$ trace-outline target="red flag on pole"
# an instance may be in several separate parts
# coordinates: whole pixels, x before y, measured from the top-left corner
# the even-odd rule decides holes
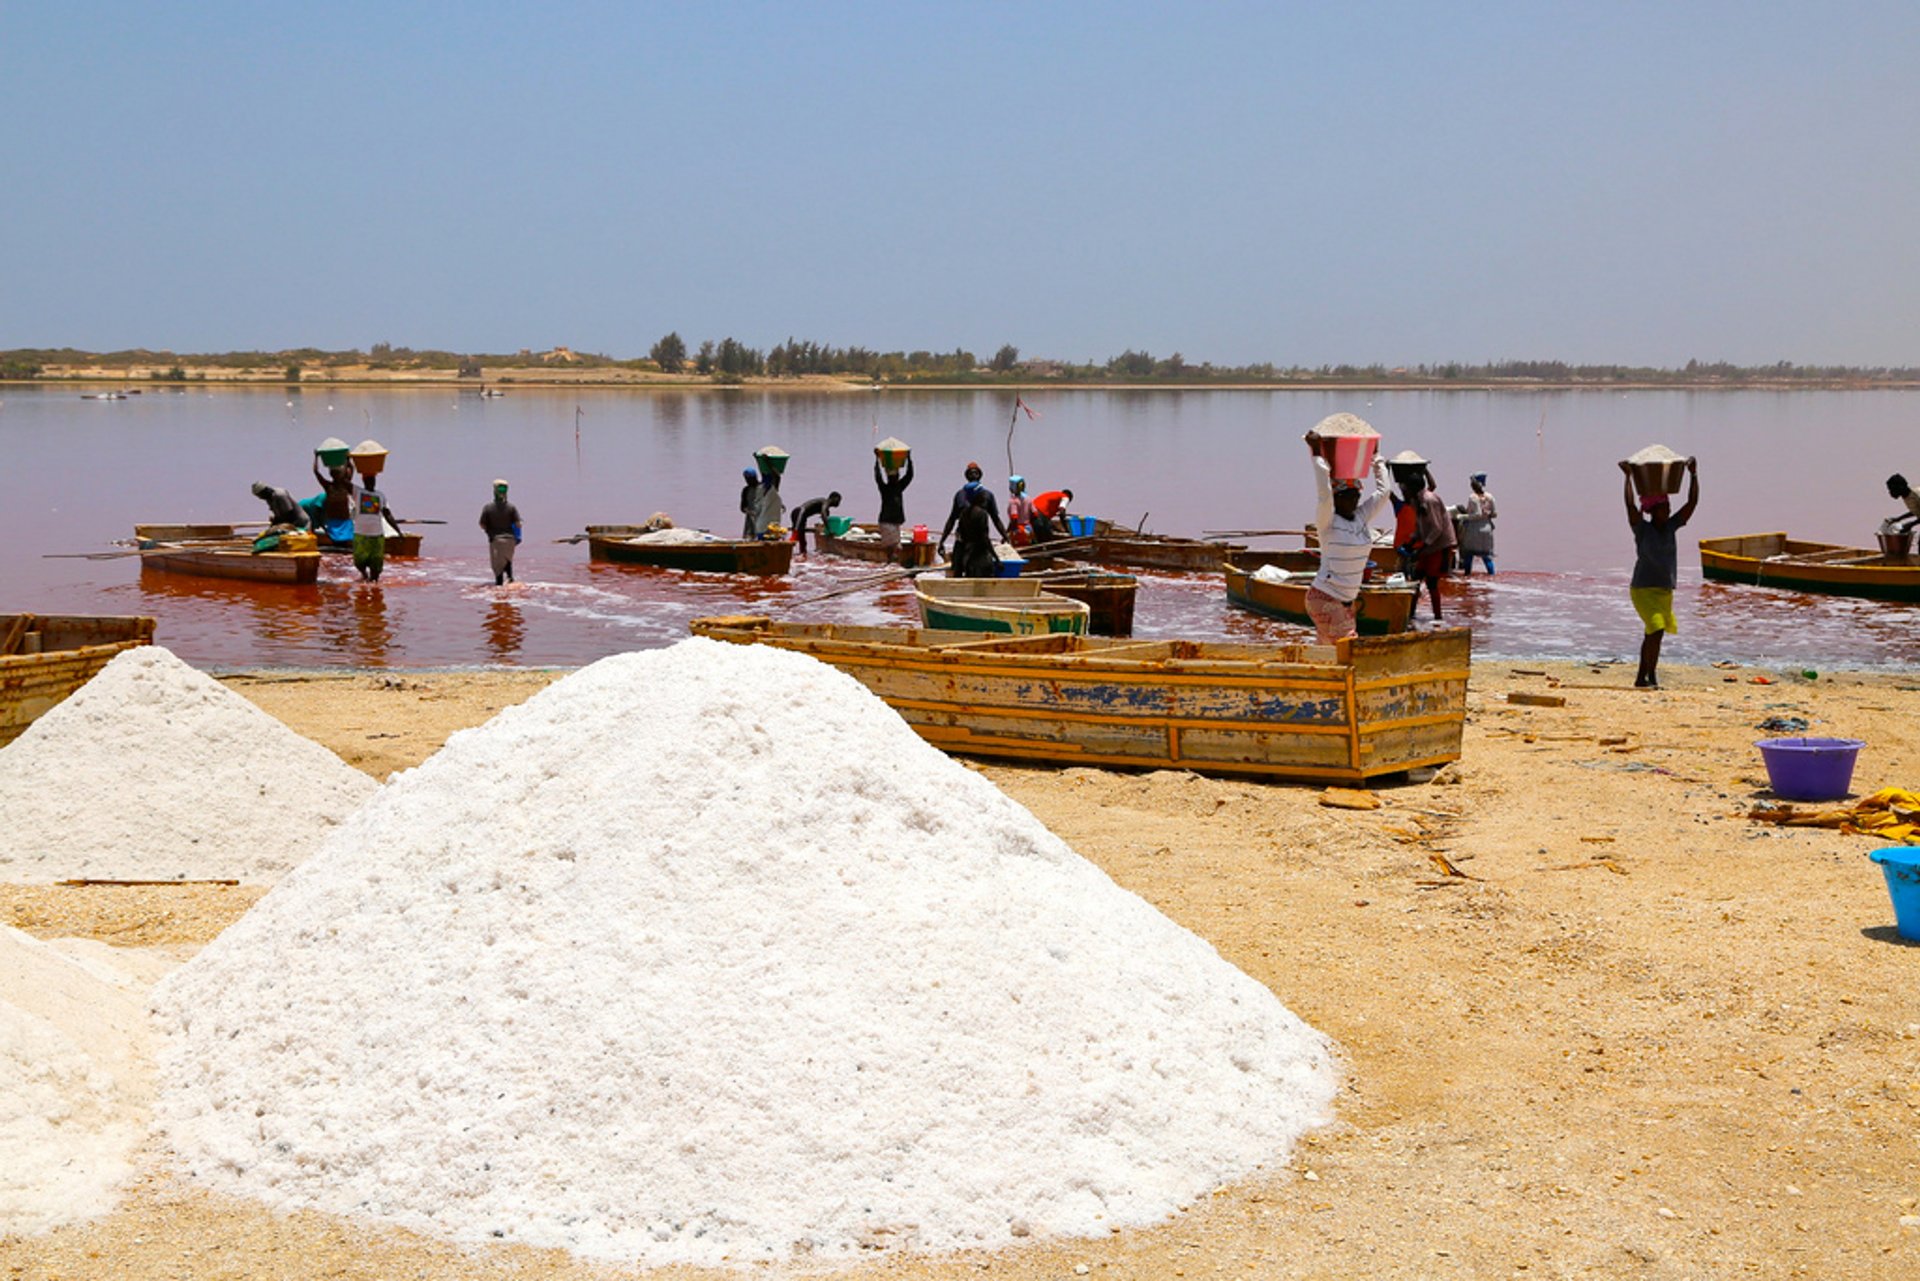
[[[1016,408],[1025,412],[1030,420],[1038,419],[1041,415],[1025,404],[1022,398],[1016,396]]]

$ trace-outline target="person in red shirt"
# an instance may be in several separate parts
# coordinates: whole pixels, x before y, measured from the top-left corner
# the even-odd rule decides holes
[[[1055,530],[1055,524],[1066,515],[1066,508],[1074,496],[1070,488],[1041,494],[1031,500],[1028,511],[1033,541],[1039,543],[1049,541],[1059,536]]]

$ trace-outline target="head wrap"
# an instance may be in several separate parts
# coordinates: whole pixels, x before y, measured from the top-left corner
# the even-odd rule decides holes
[[[1009,485],[1011,489],[1017,490],[1024,486],[1026,482],[1024,477],[1016,474],[1009,477]]]
[[[496,490],[505,490],[509,488],[508,482],[505,479],[497,478],[492,481],[492,487]]]
[[[1484,472],[1474,473],[1470,476],[1470,483],[1475,483],[1483,485],[1486,483],[1488,474]]]
[[[1348,479],[1334,479],[1331,483],[1332,492],[1336,494],[1348,491],[1359,492],[1362,487],[1359,481]]]
[[[1654,494],[1642,494],[1639,499],[1640,510],[1649,512],[1658,507],[1670,505],[1669,497],[1661,492]]]
[[[759,475],[755,469],[751,468],[745,468],[742,473],[744,478],[748,481],[753,482],[758,481]]]
[[[257,497],[265,498],[270,491],[270,487],[263,482],[255,482],[251,487],[251,492]]]
[[[970,497],[981,490],[985,487],[978,481],[968,481],[963,486],[963,492]]]

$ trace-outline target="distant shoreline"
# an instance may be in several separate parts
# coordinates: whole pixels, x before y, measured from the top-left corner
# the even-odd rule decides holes
[[[165,369],[86,367],[52,369],[34,378],[0,379],[0,388],[70,388],[82,394],[110,390],[156,394],[188,390],[262,389],[360,389],[460,391],[565,390],[672,392],[750,391],[839,395],[920,390],[1031,393],[1055,390],[1149,392],[1243,391],[1356,392],[1552,392],[1669,391],[1712,392],[1763,391],[1920,391],[1920,380],[1857,378],[1809,379],[1687,380],[1375,379],[1303,379],[1119,382],[1091,379],[1049,378],[1001,381],[931,377],[880,383],[834,375],[744,378],[726,382],[696,375],[670,375],[623,369],[568,370],[534,367],[490,369],[482,378],[460,377],[448,370],[318,369],[289,382],[280,371],[212,367],[188,370],[185,380],[167,377]]]

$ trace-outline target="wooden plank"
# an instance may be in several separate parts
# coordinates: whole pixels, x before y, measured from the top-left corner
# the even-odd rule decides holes
[[[1567,700],[1564,696],[1515,691],[1507,694],[1506,701],[1511,704],[1553,708],[1566,706]]]

